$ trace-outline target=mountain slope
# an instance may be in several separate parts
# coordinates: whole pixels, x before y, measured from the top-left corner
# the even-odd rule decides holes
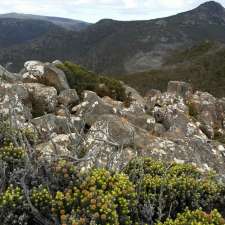
[[[214,95],[218,97],[225,97],[225,64],[224,66],[225,58],[225,45],[220,43],[204,42],[199,45],[189,48],[185,50],[175,51],[171,56],[167,58],[165,63],[160,69],[147,71],[142,73],[135,73],[131,75],[121,76],[119,78],[134,87],[138,89],[142,94],[146,94],[149,90],[153,88],[158,89],[164,91],[166,90],[168,81],[173,80],[185,81],[189,82],[193,85],[195,89],[200,89],[209,92]]]
[[[83,65],[99,73],[112,74],[120,74],[137,72],[160,68],[171,51],[180,48],[185,48],[206,40],[225,42],[225,10],[221,5],[215,2],[208,2],[201,5],[196,9],[170,17],[159,19],[144,21],[135,21],[125,22],[110,20],[102,20],[95,24],[91,25],[81,32],[70,32],[62,31],[62,33],[48,33],[45,37],[39,38],[33,42],[29,42],[22,46],[11,47],[0,51],[0,63],[5,63],[10,59],[15,65],[17,69],[22,67],[21,62],[31,58],[41,59],[45,61],[50,60],[54,57],[62,60],[67,59]],[[17,59],[19,55],[24,59]]]
[[[6,14],[0,14],[0,18],[5,18],[31,20],[36,20],[47,21],[59,26],[66,29],[75,31],[79,31],[83,29],[84,29],[90,25],[89,23],[82,21],[70,19],[57,17],[42,16],[29,14],[10,13]]]
[[[8,47],[16,45],[25,43],[32,40],[39,38],[44,35],[50,32],[57,30],[57,32],[61,32],[61,27],[59,30],[59,27],[49,22],[45,21],[29,20],[19,19],[3,18],[5,19],[0,19],[0,47],[3,48],[8,48]]]

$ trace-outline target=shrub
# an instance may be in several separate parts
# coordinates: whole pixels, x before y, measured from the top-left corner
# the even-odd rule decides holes
[[[27,127],[27,128],[16,129],[11,126],[8,118],[2,118],[1,116],[0,121],[0,135],[1,133],[0,142],[0,146],[6,145],[10,143],[14,143],[16,142],[20,144],[21,145],[25,143],[20,143],[21,141],[21,139],[26,139],[30,144],[34,144],[37,141],[38,137],[37,133],[31,128]]]
[[[52,197],[48,189],[40,185],[38,188],[34,187],[31,192],[31,201],[34,206],[42,213],[46,215],[47,215],[47,212],[50,212],[51,207],[52,203]]]
[[[81,184],[79,188],[79,207],[75,209],[75,213],[74,219],[72,214],[73,222],[78,221],[85,221],[85,224],[90,224],[91,221],[97,224],[108,224],[117,225],[115,224],[127,225],[132,224],[132,210],[136,205],[136,195],[135,190],[133,184],[129,181],[128,177],[123,174],[118,173],[112,174],[110,172],[103,169],[98,169],[92,171],[84,180]]]
[[[16,167],[21,166],[24,164],[25,154],[25,150],[21,147],[15,147],[12,143],[8,143],[10,144],[5,145],[1,148],[0,149],[0,160],[1,160],[5,161],[8,165],[8,169],[9,167],[11,171],[12,170]]]
[[[0,206],[1,224],[8,225],[26,225],[28,224],[29,214],[29,209],[28,204],[27,204],[23,193],[21,189],[21,188],[10,185],[5,192],[1,193],[0,196]]]
[[[51,166],[50,164],[51,176],[51,189],[55,191],[63,191],[67,188],[72,187],[79,182],[79,174],[77,169],[75,165],[71,162],[67,160],[60,160],[53,162]]]
[[[156,224],[158,225],[224,225],[225,223],[225,221],[217,210],[213,210],[210,214],[208,214],[200,210],[192,211],[186,210],[184,213],[180,214],[179,213],[177,217],[175,220],[169,219],[168,219],[163,223],[160,222]]]
[[[214,208],[218,201],[222,188],[214,179],[212,175],[205,175],[200,172],[192,165],[168,164],[150,159],[147,158],[143,159],[138,159],[131,162],[127,167],[125,171],[136,185],[136,189],[139,195],[139,201],[138,206],[141,220],[148,223],[158,219],[162,220],[170,216],[175,217],[177,213],[182,212],[187,207],[193,210],[202,207],[203,209],[208,211]]]
[[[66,75],[68,81],[71,87],[77,90],[78,94],[81,94],[84,90],[88,90],[96,92],[100,97],[108,96],[114,99],[122,101],[126,99],[125,89],[122,85],[118,80],[103,76],[100,76],[93,73],[78,65],[68,62],[66,62],[62,65],[57,66],[64,71]]]

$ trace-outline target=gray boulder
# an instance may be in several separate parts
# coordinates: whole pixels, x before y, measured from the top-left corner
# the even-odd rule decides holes
[[[22,75],[24,83],[25,82],[31,83],[36,82],[41,83],[45,85],[55,87],[58,92],[63,91],[61,90],[69,89],[69,86],[65,75],[64,72],[52,64],[48,63],[44,63],[37,61],[28,61],[24,64],[25,70],[25,71]]]
[[[10,73],[7,69],[0,65],[0,80],[3,80],[9,82],[14,82],[21,81],[22,79],[22,77],[18,74],[14,73]]]
[[[191,85],[189,83],[178,81],[170,81],[168,84],[167,92],[176,94],[186,99],[190,97],[193,93],[193,89]]]
[[[77,93],[75,89],[69,89],[61,91],[58,97],[58,103],[63,105],[67,107],[70,106],[75,106],[79,101],[79,95],[78,97]]]
[[[23,86],[22,84],[14,84],[6,83],[2,82],[0,85],[0,115],[2,119],[7,119],[7,118],[11,120],[13,124],[12,124],[15,128],[19,127],[23,127],[23,125],[27,120],[31,119],[31,111],[30,107],[26,106],[25,104],[28,100],[29,96],[27,91]]]
[[[28,90],[31,106],[32,104],[32,112],[34,116],[37,115],[43,115],[46,113],[51,113],[55,111],[58,102],[57,101],[57,90],[53,87],[48,87],[42,84],[36,83],[25,83],[24,86]]]
[[[76,116],[84,118],[86,123],[90,126],[95,123],[98,119],[100,117],[105,114],[115,114],[116,111],[115,110],[112,106],[103,101],[95,92],[89,91],[84,91],[83,96],[83,102],[72,109],[72,112],[75,113]]]
[[[31,120],[31,123],[35,128],[38,132],[41,139],[48,140],[54,134],[66,134],[75,133],[79,132],[82,126],[83,126],[81,118],[72,116],[70,117],[61,116],[57,116],[53,114],[48,114],[43,116],[35,118]]]
[[[74,142],[77,138],[77,134],[73,133],[69,135],[62,134],[56,135],[55,136],[50,139],[52,140],[42,143],[38,144],[35,148],[36,151],[39,159],[40,160],[48,161],[49,162],[54,161],[62,157],[68,157],[73,155],[73,153],[70,148],[72,148]]]
[[[218,121],[217,111],[216,102],[217,101],[215,97],[214,97],[210,94],[206,92],[202,92],[198,91],[189,99],[189,108],[191,115],[197,119],[200,123],[200,127],[205,134],[211,139],[214,137],[214,128]]]
[[[84,145],[84,149],[87,149],[86,155],[88,159],[85,163],[82,164],[83,169],[87,169],[94,166],[117,170],[122,168],[128,161],[130,159],[136,156],[136,152],[132,148],[128,148],[133,144],[134,138],[134,129],[132,125],[124,119],[114,115],[103,115],[99,120],[94,123],[87,135]]]

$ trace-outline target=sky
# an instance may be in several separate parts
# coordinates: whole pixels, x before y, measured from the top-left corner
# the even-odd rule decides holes
[[[163,17],[169,16],[180,12],[187,11],[196,7],[207,0],[0,0],[0,13],[10,13],[8,12],[26,13],[40,15],[56,16],[81,20],[94,23],[102,19],[109,18],[119,20],[144,20]],[[217,2],[221,3],[225,8],[225,0],[218,0]]]

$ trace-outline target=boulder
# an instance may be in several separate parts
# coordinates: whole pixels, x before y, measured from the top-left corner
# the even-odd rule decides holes
[[[153,89],[149,91],[145,97],[145,105],[146,113],[152,114],[151,113],[155,106],[157,106],[157,104],[158,98],[159,100],[162,94],[161,91],[154,89]]]
[[[143,105],[145,104],[145,100],[144,99],[140,94],[138,91],[133,88],[129,86],[124,84],[123,86],[125,89],[125,93],[130,96],[132,100],[138,102],[138,104]]]
[[[190,97],[193,93],[193,89],[191,85],[189,83],[178,81],[171,81],[168,83],[167,92],[169,93],[173,93],[178,95],[186,99]]]
[[[66,78],[66,76],[64,72],[53,65],[51,64],[45,64],[45,75],[46,85],[55,87],[57,90],[59,92],[63,90],[69,89],[70,88]]]
[[[61,104],[67,107],[70,106],[74,106],[79,102],[79,98],[75,89],[69,89],[61,91],[58,97],[58,101],[60,105]]]
[[[80,104],[74,107],[73,106],[72,112],[76,114],[76,116],[78,116],[84,118],[85,118],[85,122],[90,126],[98,120],[98,118],[105,114],[114,114],[116,113],[116,109],[102,100],[95,92],[89,91],[84,91],[83,96],[83,102]]]
[[[38,156],[39,160],[47,161],[50,162],[58,159],[62,157],[65,158],[73,155],[73,153],[70,148],[73,146],[74,142],[76,142],[77,136],[75,133],[73,133],[69,135],[62,134],[58,135],[56,135],[49,141],[39,144],[35,147],[36,152]]]
[[[139,115],[135,115],[131,113],[127,113],[124,117],[129,123],[133,124],[134,127],[138,127],[146,130],[149,131],[153,132],[154,130],[154,126],[155,128],[156,121],[154,117],[146,114]]]
[[[166,131],[165,127],[160,123],[156,123],[154,126],[153,134],[156,136],[162,136]]]
[[[190,163],[196,166],[203,171],[215,171],[225,178],[224,174],[225,158],[224,146],[218,143],[213,142],[209,142],[207,138],[203,138],[200,136],[195,135],[191,138],[163,137],[159,137],[151,136],[150,137],[148,133],[140,132],[136,133],[135,142],[136,149],[140,156],[146,157],[150,157],[168,162]]]
[[[199,128],[188,114],[188,108],[185,104],[183,98],[177,95],[168,93],[164,93],[162,94],[157,96],[154,101],[155,103],[153,108],[151,108],[151,113],[154,117],[157,123],[162,124],[164,128],[163,130],[162,125],[160,129],[160,133],[161,135],[164,129],[165,129],[168,135],[169,134],[175,136],[184,137],[188,137],[196,134],[201,135],[203,135],[200,129]]]
[[[217,121],[216,127],[217,131],[221,130],[222,132],[224,131],[225,133],[225,98],[220,98],[222,99],[218,99],[216,103]]]
[[[0,85],[0,115],[2,119],[7,119],[8,117],[12,121],[12,125],[16,128],[17,127],[23,127],[23,125],[27,120],[31,119],[31,109],[27,106],[25,104],[28,100],[29,96],[27,91],[22,84],[16,84],[6,83],[2,82]]]
[[[205,134],[211,139],[214,137],[214,130],[215,126],[218,122],[217,109],[216,102],[216,98],[214,97],[210,94],[206,92],[202,92],[198,91],[189,99],[188,106],[189,104],[189,111],[192,116],[200,122],[200,127]]]
[[[90,168],[94,166],[117,170],[121,169],[128,162],[128,158],[132,158],[136,156],[136,152],[132,148],[128,148],[133,144],[134,133],[134,129],[132,125],[126,120],[115,115],[102,115],[100,119],[93,124],[87,135],[86,140],[84,144],[84,149],[87,149],[86,155],[89,160],[82,165],[84,169]]]
[[[14,73],[10,73],[7,69],[2,66],[0,66],[0,80],[2,80],[13,83],[13,82],[17,82],[22,80],[22,77],[18,74]]]
[[[60,109],[56,110],[55,115],[60,116],[66,116],[70,114],[70,111],[66,108],[58,108]]]
[[[56,66],[59,65],[63,65],[63,62],[59,60],[55,60],[51,63]]]
[[[57,101],[57,90],[53,87],[48,87],[42,84],[36,83],[26,83],[25,82],[24,87],[26,87],[30,96],[30,102],[32,105],[32,113],[34,116],[38,116],[43,115],[46,113],[51,113],[55,111],[58,102]]]
[[[187,106],[184,98],[174,93],[167,93],[169,92],[162,93],[155,91],[152,94],[147,97],[146,98],[146,112],[149,114],[153,114],[155,110],[155,109],[164,108],[164,109],[169,107],[169,108],[184,112],[184,113],[188,113],[188,108]]]
[[[57,116],[53,114],[48,114],[43,116],[42,116],[31,120],[31,123],[35,128],[38,132],[41,139],[45,140],[49,140],[49,139],[54,133],[59,134],[68,134],[72,133],[79,132],[82,126],[83,126],[81,118],[72,116],[70,117],[61,116]]]
[[[64,72],[52,64],[48,63],[44,63],[37,61],[29,61],[24,64],[25,69],[25,73],[22,74],[23,80],[25,82],[31,83],[32,82],[37,82],[48,86],[52,86],[55,87],[58,92],[63,91],[61,90],[69,89],[69,86],[65,75]]]

